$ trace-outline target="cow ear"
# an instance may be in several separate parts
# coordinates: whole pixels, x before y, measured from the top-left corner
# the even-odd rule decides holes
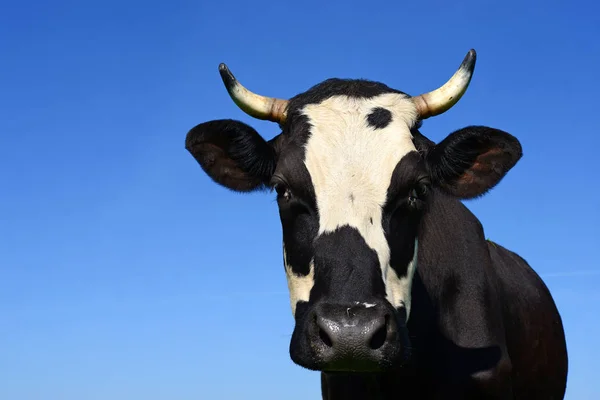
[[[492,128],[480,126],[470,126],[452,133],[428,153],[426,159],[433,183],[450,194],[461,199],[475,198],[484,194],[499,183],[500,181],[522,156],[522,147],[518,140],[508,133]]]
[[[276,150],[273,144],[274,140],[267,142],[253,128],[246,124],[235,120],[215,120],[197,125],[189,131],[186,138],[185,147],[211,179],[223,186],[238,192],[248,192],[265,188],[268,184],[275,169],[277,158]]]

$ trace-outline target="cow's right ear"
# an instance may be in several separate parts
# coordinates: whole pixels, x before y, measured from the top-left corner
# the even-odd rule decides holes
[[[267,142],[250,126],[239,121],[226,119],[211,121],[197,125],[188,132],[185,144],[186,148],[212,180],[221,185],[235,191],[242,192],[249,192],[267,187],[274,172],[277,160],[277,153],[274,143],[277,138]]]

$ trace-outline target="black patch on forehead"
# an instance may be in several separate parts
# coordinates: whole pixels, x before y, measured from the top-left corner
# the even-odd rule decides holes
[[[376,129],[382,129],[389,125],[392,120],[392,113],[388,110],[382,107],[378,107],[373,109],[371,113],[367,117],[367,121],[370,126]]]

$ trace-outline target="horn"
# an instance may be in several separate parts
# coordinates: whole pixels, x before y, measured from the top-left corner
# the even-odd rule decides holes
[[[473,74],[476,62],[476,52],[472,48],[467,54],[459,68],[451,78],[441,87],[433,91],[413,97],[413,102],[415,103],[420,119],[424,119],[444,113],[457,103],[467,90]]]
[[[288,101],[280,99],[262,96],[254,93],[250,91],[240,84],[225,64],[221,63],[219,66],[220,75],[229,94],[238,107],[251,116],[258,119],[267,120],[280,123],[284,122],[286,117]]]

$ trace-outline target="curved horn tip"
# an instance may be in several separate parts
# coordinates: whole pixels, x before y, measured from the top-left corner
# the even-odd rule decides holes
[[[463,60],[461,64],[460,69],[466,69],[470,71],[473,71],[476,63],[477,58],[477,54],[475,50],[471,48]]]
[[[471,81],[474,71],[477,55],[475,49],[470,49],[464,58],[461,64],[449,80],[442,86],[430,92],[414,97],[414,101],[417,107],[417,111],[421,119],[424,119],[444,113],[456,104],[465,93]]]
[[[231,88],[233,86],[237,84],[237,80],[225,63],[220,63],[219,66],[219,72],[224,83],[227,88]]]

